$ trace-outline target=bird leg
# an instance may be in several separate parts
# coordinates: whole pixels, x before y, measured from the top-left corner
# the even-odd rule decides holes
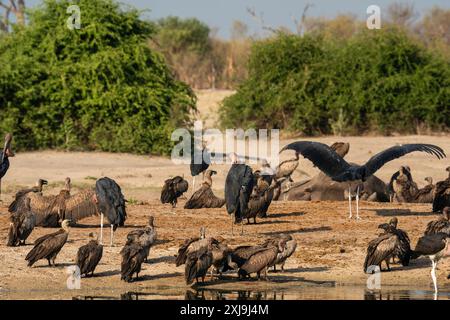
[[[352,217],[352,213],[351,200],[351,187],[349,186],[348,198],[349,202],[349,219],[353,218]]]
[[[437,286],[437,282],[436,275],[435,271],[437,263],[436,262],[432,260],[432,266],[431,275],[433,282],[435,291],[435,295],[437,295],[438,290]]]
[[[114,232],[113,228],[114,226],[112,223],[110,227],[111,228],[110,231],[110,247],[114,246],[113,245]]]
[[[244,223],[242,218],[241,223],[241,236],[242,236],[244,232],[243,233],[244,227]]]
[[[100,236],[100,244],[103,244],[103,213],[101,213],[100,225],[101,229]]]
[[[358,185],[356,193],[356,210],[357,214],[356,215],[356,219],[358,220],[362,219],[359,216],[359,192],[360,188]]]
[[[231,232],[233,237],[234,233],[233,235],[234,224],[234,220],[233,222],[234,219],[233,218],[234,214],[230,214],[231,218]]]
[[[195,191],[195,184],[196,176],[193,176],[192,191],[192,195]]]
[[[4,202],[1,200],[1,180],[3,179],[0,179],[0,202]]]

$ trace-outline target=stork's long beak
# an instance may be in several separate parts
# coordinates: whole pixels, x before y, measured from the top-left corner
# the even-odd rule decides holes
[[[1,162],[3,162],[5,157],[6,156],[10,157],[14,157],[15,154],[14,154],[11,149],[11,144],[12,136],[11,134],[7,134],[5,138],[5,142],[3,150]]]

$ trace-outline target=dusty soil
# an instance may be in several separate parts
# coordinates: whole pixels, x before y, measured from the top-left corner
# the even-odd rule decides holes
[[[364,298],[367,278],[362,269],[368,242],[378,235],[377,225],[397,215],[400,227],[408,232],[414,245],[423,232],[427,223],[437,217],[431,212],[431,205],[375,203],[363,202],[361,206],[362,221],[347,220],[347,202],[275,202],[270,206],[268,218],[259,220],[257,225],[245,225],[242,237],[237,231],[232,237],[230,219],[224,208],[219,209],[183,210],[184,198],[175,210],[159,203],[159,193],[164,180],[177,174],[190,178],[188,165],[174,165],[168,158],[104,153],[72,153],[45,151],[44,152],[20,153],[12,159],[10,170],[2,181],[2,198],[4,202],[0,205],[0,299],[41,299],[45,298],[70,299],[76,296],[118,297],[125,292],[146,292],[152,298],[183,298],[187,289],[183,280],[184,268],[174,266],[174,256],[179,245],[187,238],[197,235],[200,226],[207,226],[207,235],[224,237],[230,246],[259,243],[276,233],[290,233],[298,242],[297,251],[287,262],[285,271],[269,275],[271,281],[237,281],[235,273],[227,274],[223,280],[208,281],[204,286],[209,289],[283,292],[295,288],[299,292],[286,294],[286,298]],[[66,267],[73,264],[77,249],[87,242],[90,231],[99,231],[99,217],[92,217],[81,221],[82,227],[72,228],[67,243],[57,258],[58,268],[48,267],[46,261],[40,261],[32,268],[28,268],[24,259],[32,245],[13,248],[5,247],[9,221],[7,207],[15,192],[25,186],[33,185],[37,178],[45,178],[51,182],[44,192],[51,195],[58,192],[66,176],[71,176],[76,190],[94,186],[95,179],[105,175],[114,179],[120,184],[129,203],[126,227],[117,229],[114,247],[105,246],[103,258],[93,278],[83,278],[81,290],[68,290],[66,284]],[[129,284],[120,281],[120,252],[129,231],[144,226],[150,214],[154,215],[159,241],[151,251],[149,263],[144,264],[139,281]],[[346,141],[352,145],[347,159],[362,164],[373,154],[396,143],[417,142],[438,144],[450,155],[450,136],[408,136],[404,137],[328,137],[313,140],[325,142]],[[428,259],[422,258],[412,262],[409,267],[393,266],[393,272],[382,272],[382,287],[431,290],[430,263]],[[417,153],[389,163],[376,174],[386,181],[400,165],[409,165],[420,187],[424,184],[423,177],[432,176],[436,182],[446,177],[445,167],[449,165],[449,159],[439,161],[426,154]],[[450,265],[450,259],[439,263],[438,280],[441,292],[450,293],[450,281],[446,279]],[[212,189],[219,195],[223,195],[224,182],[228,165],[216,165],[217,175]],[[302,159],[293,180],[300,180],[318,173],[307,160]],[[27,243],[56,229],[36,228]],[[339,291],[340,286],[353,286],[355,290]],[[107,240],[110,232],[106,228],[104,236]],[[323,288],[334,288],[323,293]],[[282,141],[281,145],[291,141]],[[289,153],[282,157],[290,157]]]

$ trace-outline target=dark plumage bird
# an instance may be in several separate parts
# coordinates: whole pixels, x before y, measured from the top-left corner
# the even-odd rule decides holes
[[[90,233],[89,236],[90,240],[87,244],[80,247],[77,253],[76,260],[76,264],[80,270],[80,275],[93,276],[95,269],[100,261],[102,257],[103,251],[103,246],[98,242],[96,233]]]
[[[445,170],[449,172],[449,174],[448,178],[444,180],[437,183],[436,184],[434,193],[433,206],[433,212],[440,212],[446,207],[450,206],[450,167],[445,168],[447,169]]]
[[[443,233],[448,234],[450,237],[450,207],[445,207],[443,211],[442,216],[437,220],[429,222],[425,231],[424,235],[430,235],[434,234]]]
[[[263,176],[258,178],[257,186],[255,186],[249,201],[247,210],[244,215],[244,218],[246,218],[249,224],[252,217],[254,220],[254,224],[256,224],[256,217],[266,217],[268,209],[273,199],[274,190],[280,186],[280,181],[273,180],[271,184],[269,184],[265,181]]]
[[[212,170],[207,170],[205,176],[205,180],[202,185],[200,189],[194,192],[190,199],[185,203],[184,208],[187,209],[212,208],[218,208],[222,207],[225,203],[225,199],[219,198],[215,196],[212,190],[212,176],[218,173]]]
[[[10,220],[11,220],[8,236],[7,246],[25,245],[26,240],[33,230],[36,224],[36,216],[32,213],[30,205],[30,200],[31,199],[27,198],[24,205],[21,209],[11,214]]]
[[[234,215],[235,223],[241,222],[248,208],[248,203],[255,183],[253,173],[251,168],[244,164],[237,163],[237,157],[232,154],[232,161],[233,163],[226,178],[225,187],[225,196],[227,212],[231,215]]]
[[[433,202],[434,192],[435,186],[433,185],[433,181],[432,177],[426,177],[425,180],[428,184],[422,188],[417,191],[414,197],[414,201],[412,202],[419,203],[431,203]]]
[[[212,251],[211,249],[213,260],[212,265],[213,267],[211,271],[211,281],[213,277],[213,272],[214,270],[221,276],[228,263],[231,259],[231,255],[232,251],[226,244],[220,241],[218,244],[213,244],[212,247]]]
[[[146,257],[146,252],[143,247],[136,243],[132,243],[130,244],[126,244],[122,249],[120,253],[122,257],[121,268],[121,279],[127,282],[131,282],[134,274],[136,274],[135,280],[138,279],[142,264]]]
[[[424,236],[419,239],[413,253],[413,258],[417,258],[419,256],[428,256],[432,262],[432,266],[431,275],[433,282],[436,295],[438,290],[435,270],[439,261],[450,254],[449,245],[449,235],[444,233],[438,233]]]
[[[202,282],[204,282],[208,269],[212,266],[213,262],[213,256],[212,252],[211,247],[205,246],[207,247],[202,247],[198,250],[191,252],[187,256],[185,267],[185,280],[187,285],[193,284],[194,280],[198,283],[200,278],[202,278]]]
[[[281,240],[285,241],[285,246],[283,251],[278,253],[277,257],[269,267],[273,267],[274,273],[276,270],[276,265],[281,265],[281,270],[284,271],[284,266],[286,261],[295,251],[297,247],[297,242],[291,235],[287,234],[281,234],[276,237],[268,240],[266,240],[266,241],[262,246],[266,247],[271,245],[272,246],[276,246],[277,242]]]
[[[190,169],[191,175],[193,178],[192,190],[195,190],[195,182],[196,176],[200,175],[202,173],[204,174],[209,167],[209,166],[211,162],[210,154],[206,148],[205,147],[201,150],[195,147],[191,150],[195,151],[191,153],[191,158]]]
[[[8,133],[5,137],[5,141],[3,149],[0,154],[0,200],[1,198],[1,181],[2,179],[6,174],[9,168],[10,164],[9,159],[10,157],[14,157],[15,155],[11,149],[12,134]]]
[[[55,261],[58,254],[67,241],[69,232],[69,220],[64,220],[61,225],[61,229],[59,231],[41,237],[35,240],[34,246],[32,250],[28,253],[25,259],[28,263],[29,267],[33,266],[34,263],[41,259],[47,259],[49,266],[56,266]]]
[[[238,273],[240,279],[245,278],[249,276],[253,273],[257,274],[258,279],[260,279],[260,275],[263,270],[265,279],[268,280],[267,273],[267,268],[272,265],[273,265],[277,258],[278,254],[282,252],[285,248],[285,241],[280,239],[275,245],[270,244],[262,250],[259,250],[250,256],[244,264],[239,268]]]
[[[114,231],[120,226],[123,226],[127,217],[125,205],[125,199],[120,187],[115,181],[107,177],[97,179],[95,190],[85,190],[73,195],[67,190],[62,190],[54,203],[52,211],[57,211],[61,220],[68,219],[75,223],[84,218],[100,214],[101,218],[100,222],[101,228],[100,239],[100,243],[103,243],[103,220],[105,215],[111,227],[110,240],[110,244],[112,247]]]
[[[145,254],[145,261],[147,262],[151,247],[155,244],[156,239],[157,235],[155,226],[154,225],[154,217],[150,215],[148,225],[143,229],[134,230],[128,233],[127,238],[127,244],[130,245],[134,242],[144,248]]]
[[[223,272],[227,271],[228,270],[234,270],[238,269],[254,254],[258,252],[266,249],[266,247],[261,245],[258,245],[254,246],[240,246],[233,249],[227,260],[227,265],[223,268]]]
[[[38,179],[36,185],[30,188],[23,189],[18,191],[15,195],[15,198],[11,204],[9,205],[8,210],[11,213],[16,212],[20,206],[23,206],[25,201],[28,196],[29,193],[36,193],[40,195],[42,195],[43,186],[48,184],[48,181],[43,179]]]
[[[189,185],[187,181],[179,176],[174,177],[174,178],[166,180],[162,190],[160,199],[162,204],[168,203],[172,204],[172,207],[175,208],[177,204],[177,199],[184,193],[188,191]]]
[[[385,232],[375,239],[369,242],[366,258],[364,264],[364,272],[372,272],[375,270],[369,270],[369,267],[374,266],[380,267],[380,271],[382,270],[381,265],[384,260],[388,271],[390,271],[389,261],[391,258],[398,257],[403,265],[405,266],[409,264],[411,253],[408,235],[403,231],[396,228],[397,224],[396,218],[391,220],[389,224],[383,224],[378,227],[385,230]]]
[[[200,231],[201,234],[200,237],[195,237],[185,240],[178,250],[178,252],[175,263],[177,267],[185,263],[189,254],[193,252],[199,251],[201,248],[205,248],[210,247],[213,245],[218,245],[219,243],[217,240],[211,237],[205,238],[205,229],[203,226]]]
[[[427,144],[408,144],[391,147],[373,156],[363,165],[351,165],[346,161],[331,148],[325,144],[316,142],[306,141],[297,141],[286,146],[280,151],[289,150],[294,150],[313,162],[313,164],[333,180],[339,182],[349,181],[349,200],[351,195],[351,182],[363,182],[372,175],[386,163],[395,159],[415,151],[426,152],[435,156],[439,159],[446,157],[444,151],[438,146]],[[359,191],[357,188],[357,218],[358,216],[358,197]]]

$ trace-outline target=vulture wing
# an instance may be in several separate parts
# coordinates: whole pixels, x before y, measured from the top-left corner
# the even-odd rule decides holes
[[[394,253],[399,243],[397,236],[391,233],[387,233],[380,236],[376,239],[372,240],[369,244],[366,257],[364,264],[364,271],[367,272],[369,266],[375,265],[376,266],[380,265],[382,261],[386,260],[389,257]]]
[[[434,145],[428,144],[406,144],[404,145],[394,146],[379,153],[374,156],[365,164],[367,177],[373,174],[385,164],[388,162],[401,157],[412,152],[420,151],[421,152],[425,152],[435,156],[439,159],[446,157],[444,151],[439,147]]]
[[[337,176],[338,175],[350,167],[350,165],[339,155],[332,148],[325,144],[317,142],[305,141],[299,141],[290,144],[284,147],[280,152],[287,150],[293,150],[299,153],[304,157],[311,161],[317,167],[326,174],[331,177]]]
[[[414,250],[416,254],[421,255],[432,255],[437,253],[445,248],[445,239],[447,235],[442,233],[438,233],[438,234],[429,235],[419,238],[418,242]]]
[[[71,196],[67,199],[65,201],[64,215],[63,219],[69,219],[73,221],[71,222],[76,222],[84,218],[98,214],[97,205],[95,202],[95,194],[93,190],[85,190]]]

